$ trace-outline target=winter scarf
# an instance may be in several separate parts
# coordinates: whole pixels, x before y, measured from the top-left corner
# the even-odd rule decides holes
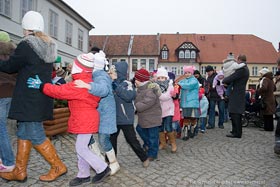
[[[166,81],[156,81],[156,82],[159,86],[160,88],[162,93],[165,93],[167,91],[169,84],[169,80],[164,80]]]

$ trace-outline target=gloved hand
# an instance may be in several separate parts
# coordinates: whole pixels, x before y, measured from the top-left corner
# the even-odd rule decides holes
[[[40,89],[40,87],[42,83],[42,82],[37,74],[36,76],[35,74],[35,79],[31,77],[28,78],[27,82],[28,88]]]
[[[112,85],[113,90],[115,90],[118,86],[119,85],[115,82],[113,82]]]

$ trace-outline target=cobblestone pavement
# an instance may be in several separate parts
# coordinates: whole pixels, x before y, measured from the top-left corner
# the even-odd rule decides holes
[[[225,123],[225,129],[221,129],[217,128],[209,130],[204,134],[199,134],[193,139],[186,141],[177,139],[178,151],[174,155],[170,151],[170,147],[166,150],[159,151],[158,160],[152,162],[148,168],[143,168],[141,163],[132,150],[125,141],[122,132],[119,137],[118,148],[118,159],[121,166],[121,170],[117,174],[106,179],[103,183],[96,185],[89,183],[84,184],[81,186],[128,187],[138,187],[171,186],[186,187],[190,186],[217,187],[237,187],[241,186],[256,187],[280,187],[280,157],[274,154],[273,150],[274,142],[274,132],[266,132],[254,127],[249,127],[243,128],[243,135],[242,139],[231,139],[224,136],[230,131],[230,123]],[[74,146],[75,142],[75,135],[60,135],[56,139],[52,140],[61,158],[68,168],[68,173],[55,181],[50,183],[42,182],[38,180],[39,176],[44,173],[47,173],[49,166],[41,156],[33,149],[32,150],[28,166],[28,179],[25,183],[11,182],[6,183],[4,180],[0,179],[0,186],[11,187],[27,186],[38,187],[68,186],[69,181],[76,176],[77,171],[75,150]],[[15,122],[10,121],[9,131],[12,137],[12,144],[16,149]]]

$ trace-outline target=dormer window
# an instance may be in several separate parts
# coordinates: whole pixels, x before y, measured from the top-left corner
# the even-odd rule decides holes
[[[196,53],[197,52],[193,51],[191,53],[191,58],[194,59],[196,58]]]
[[[168,59],[168,51],[162,51],[162,59]]]
[[[191,51],[187,50],[185,52],[185,58],[188,59],[190,58],[190,52]]]
[[[179,58],[182,59],[183,59],[185,55],[184,56],[184,52],[185,51],[181,50],[179,52]]]
[[[164,59],[168,59],[169,50],[165,44],[164,44],[161,50],[161,58]]]

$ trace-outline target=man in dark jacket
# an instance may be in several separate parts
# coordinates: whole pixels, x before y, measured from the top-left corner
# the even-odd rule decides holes
[[[245,65],[245,66],[241,68],[236,70],[233,74],[223,80],[224,84],[228,85],[232,83],[233,87],[230,93],[229,98],[229,112],[231,117],[232,123],[232,133],[227,135],[227,137],[234,138],[241,138],[242,134],[242,128],[241,121],[242,115],[245,111],[245,99],[246,85],[249,78],[249,70],[247,66],[248,65]],[[238,63],[244,63],[246,64],[246,56],[244,55],[239,55],[237,59]]]
[[[209,117],[207,129],[211,129],[215,128],[215,114],[216,114],[215,110],[216,102],[218,107],[219,113],[218,127],[222,129],[225,127],[223,126],[224,120],[224,116],[225,102],[218,94],[216,88],[213,88],[213,81],[217,73],[215,72],[213,67],[209,65],[209,66],[206,67],[206,71],[208,76],[207,78],[206,85],[207,85],[205,91],[206,89],[206,95],[209,101]]]
[[[115,65],[115,69],[111,69],[110,75],[113,80],[113,85],[112,83],[114,97],[115,97],[116,104],[117,126],[117,132],[111,135],[111,141],[116,154],[117,154],[117,139],[121,129],[126,140],[138,157],[143,163],[143,167],[148,167],[149,163],[148,157],[145,152],[142,148],[136,136],[135,130],[133,124],[134,126],[134,118],[135,112],[133,102],[136,96],[136,92],[134,87],[130,81],[127,81],[127,76],[128,64],[125,62],[117,62]]]

